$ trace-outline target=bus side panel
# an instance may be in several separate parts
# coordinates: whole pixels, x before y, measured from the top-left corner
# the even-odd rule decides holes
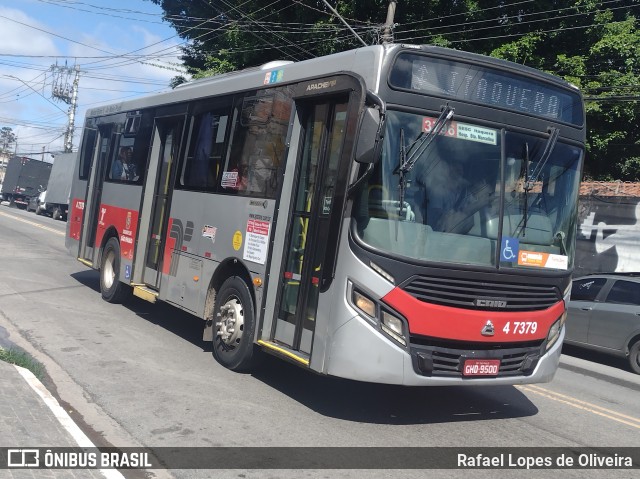
[[[107,240],[105,234],[114,234],[119,242],[121,251],[120,280],[129,283],[132,277],[135,246],[137,238],[139,211],[142,191],[142,187],[138,185],[122,184],[105,182],[103,186],[102,198],[98,215],[98,222],[96,230],[96,253],[94,257],[94,262],[98,259],[97,253]],[[144,258],[140,261],[136,258],[136,267],[144,267]]]
[[[87,183],[87,179],[79,179],[79,175],[80,161],[77,161],[73,172],[73,176],[70,194],[70,202],[66,232],[65,245],[70,254],[75,258],[79,257],[80,238],[82,230],[82,224],[84,220],[84,210],[86,197]]]
[[[71,203],[71,209],[68,220],[67,229],[67,247],[70,251],[73,249],[73,254],[77,254],[81,231],[82,231],[82,224],[84,213],[84,205],[85,203],[84,198],[72,198]]]
[[[265,279],[265,268],[269,252],[267,248],[274,226],[273,222],[275,201],[228,195],[221,195],[175,190],[173,196],[163,262],[160,298],[194,312],[203,318],[206,295],[217,266],[226,260],[235,259],[251,276],[258,275]],[[269,230],[262,229],[257,233],[253,232],[252,226],[257,220]],[[256,296],[256,312],[260,307],[260,298]],[[253,284],[248,287],[253,291]]]
[[[138,211],[102,203],[100,206],[100,213],[97,230],[96,239],[96,244],[102,245],[104,242],[104,237],[109,229],[114,228],[117,234],[117,237],[120,244],[121,256],[123,260],[133,260],[134,248],[134,242],[137,233],[138,215]]]

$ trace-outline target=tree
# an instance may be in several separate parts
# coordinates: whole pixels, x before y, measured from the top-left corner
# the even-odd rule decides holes
[[[10,154],[12,146],[16,143],[17,139],[16,135],[15,135],[10,127],[2,127],[0,130],[0,143],[1,153]]]
[[[585,176],[590,179],[640,181],[640,124],[640,33],[631,7],[638,4],[637,0],[606,2],[612,8],[603,8],[603,2],[586,1],[546,2],[535,2],[538,13],[542,3],[552,17],[544,24],[483,53],[524,64],[553,73],[580,87],[585,96],[587,117],[587,159],[585,163]],[[564,8],[553,8],[553,4],[565,4]]]
[[[559,75],[582,89],[586,99],[588,139],[585,175],[593,180],[618,179],[640,181],[640,36],[635,15],[640,0],[535,0],[518,2],[465,0],[398,0],[396,9],[394,35],[397,43],[434,44],[502,58]],[[276,59],[301,60],[361,46],[359,40],[331,13],[322,0],[294,0],[283,2],[268,0],[150,0],[162,6],[166,19],[189,44],[183,50],[183,60],[190,74],[199,77],[257,65]],[[389,0],[328,0],[368,44],[380,43]]]
[[[335,17],[321,0],[309,1],[296,0],[276,3],[272,0],[213,0],[204,2],[200,0],[151,0],[164,10],[164,19],[172,24],[181,38],[189,41],[189,45],[183,48],[182,58],[189,73],[196,76],[225,72],[260,65],[273,60],[289,60],[298,61],[362,46],[360,42],[339,19]],[[369,44],[380,43],[389,0],[331,0],[331,4],[350,24],[353,29]],[[473,1],[441,1],[408,0],[398,2],[395,21],[409,23],[425,18],[461,13],[467,10]]]

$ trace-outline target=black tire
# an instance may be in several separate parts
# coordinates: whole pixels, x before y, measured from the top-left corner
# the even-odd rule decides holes
[[[244,280],[236,275],[227,279],[221,287],[216,296],[215,306],[213,310],[213,355],[218,362],[227,368],[234,371],[246,371],[250,369],[255,355],[255,348],[253,342],[255,330],[255,316],[252,298],[249,288]]]
[[[107,242],[103,250],[101,258],[100,277],[100,287],[102,298],[107,302],[116,304],[123,303],[131,297],[132,293],[132,288],[128,285],[121,282],[119,278],[120,270],[120,247],[116,238],[112,237]]]
[[[636,339],[635,342],[631,346],[629,350],[629,360],[630,366],[633,372],[640,375],[640,339]]]

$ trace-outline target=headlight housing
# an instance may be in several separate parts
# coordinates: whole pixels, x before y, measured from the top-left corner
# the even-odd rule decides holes
[[[405,347],[407,344],[406,334],[409,330],[406,326],[406,321],[396,313],[391,311],[387,306],[375,301],[352,285],[351,286],[351,302],[355,308],[364,313],[365,317],[377,326],[382,332],[395,341]]]
[[[546,346],[546,350],[550,349],[559,337],[563,326],[566,320],[567,314],[566,309],[559,319],[554,322],[550,328],[548,333]]]

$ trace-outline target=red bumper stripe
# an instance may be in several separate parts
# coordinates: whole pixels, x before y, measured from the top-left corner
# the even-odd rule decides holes
[[[383,298],[384,302],[408,319],[410,334],[446,339],[479,342],[519,342],[544,339],[547,335],[550,327],[562,314],[565,308],[563,300],[545,310],[522,312],[498,312],[469,310],[425,303],[396,287]],[[490,320],[494,333],[491,337],[481,333]]]

